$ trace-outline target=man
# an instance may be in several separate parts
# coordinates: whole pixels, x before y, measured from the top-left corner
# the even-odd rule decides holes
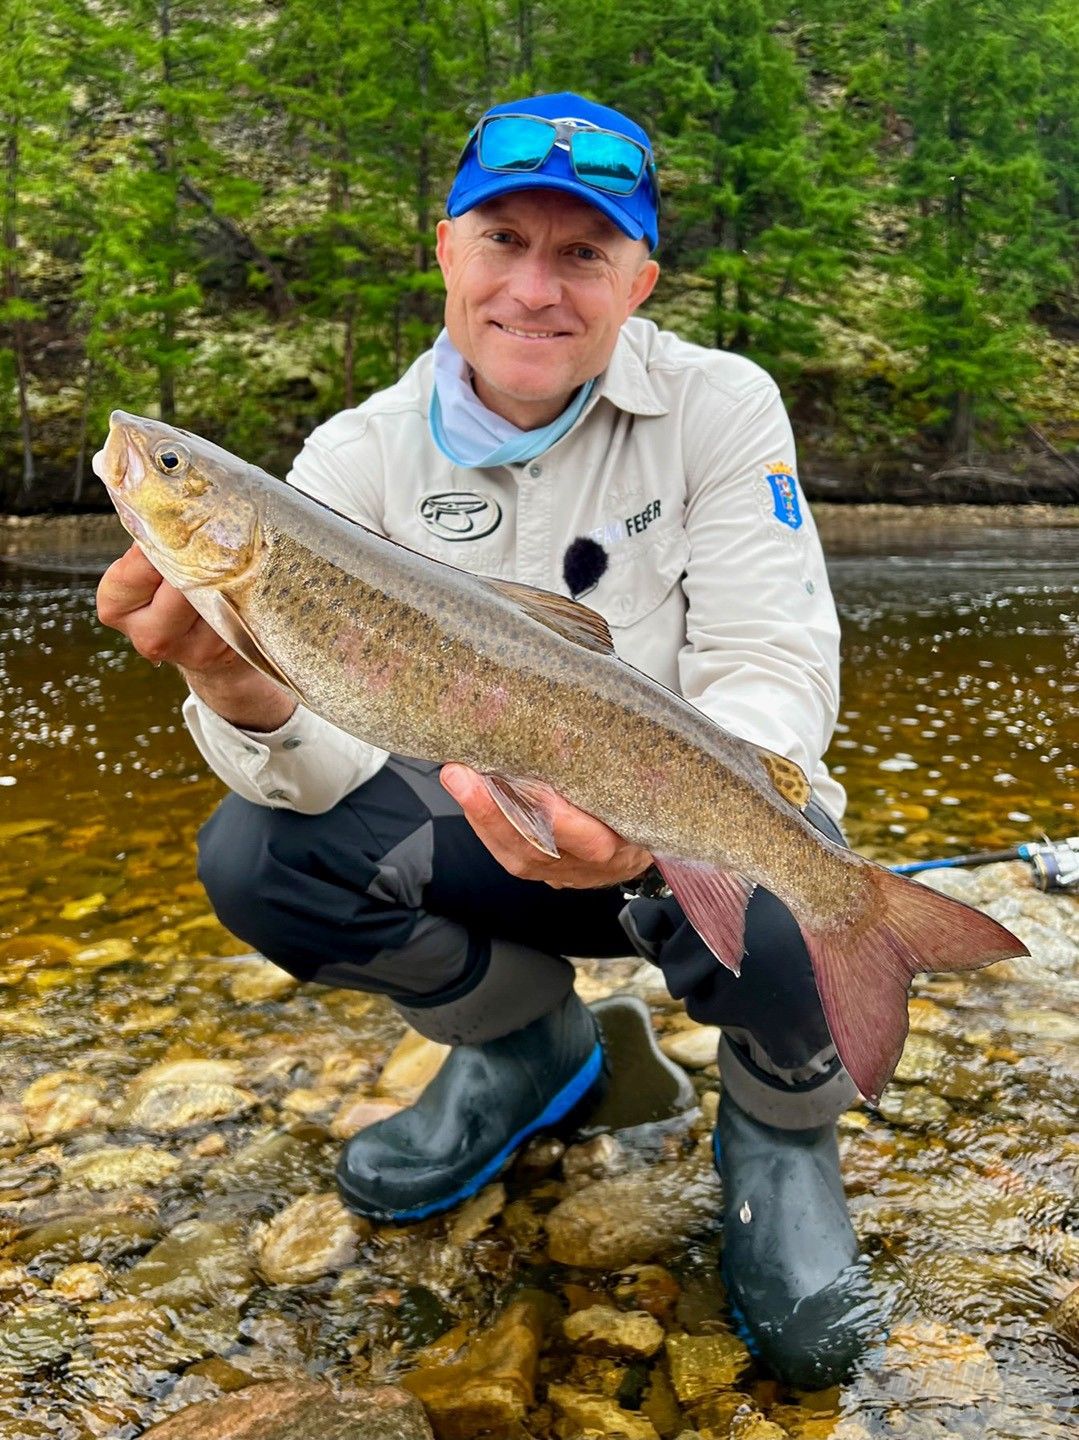
[[[558,859],[539,854],[504,818],[473,771],[386,755],[323,722],[231,652],[133,548],[102,580],[99,611],[151,659],[178,664],[192,689],[184,713],[201,752],[232,791],[200,836],[200,874],[221,918],[235,932],[299,978],[385,993],[414,1028],[453,1047],[444,1067],[415,1105],[361,1132],[345,1145],[338,1172],[343,1198],[359,1214],[404,1222],[445,1211],[488,1181],[531,1133],[575,1120],[603,1086],[603,1052],[594,1018],[575,996],[569,955],[647,954],[696,1019],[724,1026],[716,1155],[724,1191],[724,1272],[730,1296],[762,1356],[791,1383],[820,1386],[842,1374],[859,1345],[853,1310],[866,1288],[840,1180],[834,1121],[856,1096],[827,1031],[808,958],[793,918],[771,895],[758,891],[749,905],[742,979],[719,967],[670,896],[627,898],[652,857],[564,801],[555,813]],[[682,694],[729,730],[794,760],[814,783],[810,819],[837,840],[844,793],[821,764],[838,708],[838,628],[818,539],[798,489],[791,431],[774,382],[750,361],[686,344],[632,315],[655,288],[658,191],[649,137],[625,115],[568,93],[494,106],[467,139],[437,239],[447,295],[444,332],[398,384],[318,427],[296,461],[290,482],[381,533],[464,568],[582,596],[609,621],[619,655]]]

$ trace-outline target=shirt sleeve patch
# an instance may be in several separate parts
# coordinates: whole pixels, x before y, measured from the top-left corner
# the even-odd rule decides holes
[[[782,461],[775,461],[767,468],[764,477],[771,503],[771,517],[796,532],[802,527],[803,517],[795,474],[792,466]]]

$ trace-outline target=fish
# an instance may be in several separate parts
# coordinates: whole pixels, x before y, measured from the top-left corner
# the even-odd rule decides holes
[[[811,785],[797,764],[727,732],[691,703],[618,657],[604,617],[569,597],[518,582],[473,574],[388,539],[195,434],[117,409],[96,468],[125,527],[155,567],[239,655],[333,725],[391,752],[438,762],[460,762],[479,772],[500,810],[538,851],[558,856],[550,810],[554,792],[651,853],[670,890],[717,961],[737,976],[743,959],[746,904],[757,885],[771,892],[791,911],[805,940],[828,1025],[839,1057],[862,1095],[877,1102],[901,1055],[908,1028],[907,998],[918,971],[966,971],[1029,952],[1003,925],[976,909],[889,871],[822,835],[805,816]]]

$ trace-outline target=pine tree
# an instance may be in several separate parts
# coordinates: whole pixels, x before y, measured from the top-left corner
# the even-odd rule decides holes
[[[62,189],[66,158],[64,120],[67,103],[67,56],[57,44],[58,18],[54,6],[35,0],[6,0],[0,16],[0,300],[0,380],[6,371],[14,391],[21,460],[20,503],[27,502],[35,485],[36,471],[30,402],[32,336],[44,310],[27,279],[27,263],[37,245],[47,238],[56,197]]]

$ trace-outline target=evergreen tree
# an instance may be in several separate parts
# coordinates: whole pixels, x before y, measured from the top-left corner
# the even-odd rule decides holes
[[[15,406],[0,409],[15,409],[21,455],[21,499],[24,504],[33,490],[36,473],[30,403],[32,329],[44,312],[27,279],[27,264],[36,246],[47,235],[65,171],[66,54],[57,45],[57,14],[53,5],[34,0],[6,0],[0,16],[0,308],[0,379],[14,390]]]

